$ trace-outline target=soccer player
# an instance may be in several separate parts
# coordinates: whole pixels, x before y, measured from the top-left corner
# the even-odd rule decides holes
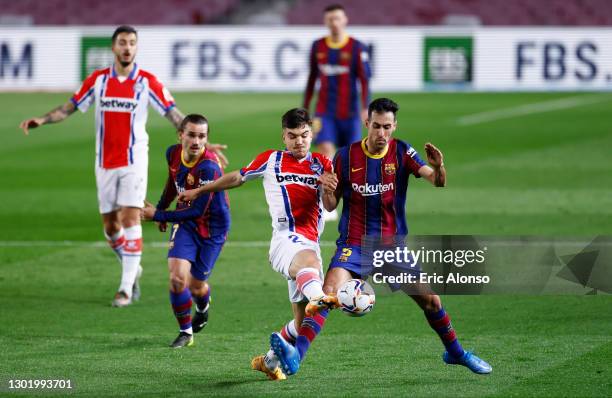
[[[273,333],[270,337],[271,348],[266,355],[255,357],[252,361],[252,368],[264,372],[271,380],[281,380],[287,378],[279,366],[289,375],[298,370],[299,362],[280,363],[278,355],[296,347],[305,347],[315,337],[325,318],[316,312],[325,312],[330,302],[336,302],[335,297],[324,295],[322,288],[322,271],[319,238],[323,230],[321,196],[328,190],[333,193],[335,177],[332,173],[331,161],[323,155],[309,152],[312,139],[311,118],[305,109],[295,108],[285,113],[282,118],[282,137],[286,150],[268,150],[258,155],[248,166],[225,175],[219,179],[196,190],[185,191],[179,196],[179,200],[192,200],[199,195],[237,187],[252,179],[262,178],[267,202],[272,220],[273,234],[270,245],[269,260],[273,269],[281,274],[288,282],[289,299],[292,304],[294,318],[283,327],[280,333]]]
[[[125,307],[140,297],[139,279],[141,274],[142,236],[140,213],[146,193],[147,185],[148,150],[148,135],[145,129],[148,104],[178,128],[184,116],[178,109],[170,93],[154,75],[140,68],[135,62],[137,47],[137,32],[132,26],[120,26],[113,33],[111,43],[115,58],[112,66],[95,71],[85,79],[80,89],[66,102],[41,117],[32,118],[22,121],[19,127],[28,135],[29,129],[39,127],[45,124],[61,122],[78,110],[85,113],[93,103],[96,107],[95,114],[96,154],[95,169],[99,207],[104,228],[104,234],[109,245],[116,254],[122,266],[121,282],[112,302],[114,307]],[[222,145],[210,145],[209,148],[226,160],[220,152]]]
[[[315,141],[318,151],[332,160],[337,147],[343,147],[361,139],[361,126],[367,115],[366,109],[370,96],[369,84],[370,72],[367,49],[365,45],[346,33],[348,18],[342,5],[335,4],[324,8],[324,22],[329,30],[329,36],[316,40],[312,45],[309,60],[310,70],[304,97],[304,108],[309,109],[314,92],[317,78],[320,82],[315,114],[317,118],[315,122],[315,129],[320,128]],[[336,211],[325,214],[325,220],[336,220],[338,216]]]
[[[405,216],[405,203],[409,176],[423,178],[438,188],[446,185],[446,172],[441,151],[429,142],[425,146],[429,166],[420,157],[416,150],[407,143],[392,137],[397,125],[396,116],[399,106],[388,98],[378,98],[369,105],[366,123],[368,133],[366,138],[339,150],[334,160],[334,168],[338,183],[335,192],[326,191],[322,199],[327,210],[335,209],[342,198],[344,202],[339,228],[340,236],[337,241],[337,249],[325,277],[324,292],[336,292],[341,285],[351,278],[366,278],[372,270],[365,267],[360,258],[362,237],[367,236],[378,238],[392,237],[397,235],[406,236],[408,232]],[[490,365],[472,353],[464,350],[458,340],[454,329],[438,295],[419,291],[408,293],[424,312],[425,317],[432,328],[439,336],[445,348],[443,359],[445,363],[462,365],[479,374],[489,374],[492,369]],[[289,351],[287,356],[303,358],[303,354]]]
[[[193,333],[197,333],[207,324],[210,294],[210,287],[207,282],[226,239],[230,224],[229,205],[227,195],[223,192],[206,194],[189,203],[179,202],[175,211],[165,211],[177,196],[177,192],[205,185],[220,178],[224,174],[216,154],[204,148],[209,136],[208,121],[203,115],[191,114],[185,117],[179,128],[180,144],[170,146],[166,152],[169,173],[166,185],[158,204],[154,207],[147,203],[142,212],[142,219],[159,222],[160,231],[166,231],[166,222],[173,222],[168,255],[168,266],[170,273],[170,301],[180,328],[179,335],[170,346],[174,349],[193,345]],[[195,301],[195,316],[191,317],[192,301]]]

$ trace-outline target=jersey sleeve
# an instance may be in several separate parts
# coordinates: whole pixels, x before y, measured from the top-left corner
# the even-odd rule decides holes
[[[367,108],[370,102],[370,98],[371,96],[370,92],[369,81],[371,77],[371,73],[369,59],[369,55],[367,47],[362,43],[358,42],[357,50],[359,55],[356,57],[357,67],[357,76],[359,80],[361,88],[361,94],[362,108]]]
[[[168,176],[165,187],[157,204],[156,208],[160,210],[164,210],[168,208],[172,202],[173,202],[177,195],[176,187],[170,173],[170,170],[168,170]],[[168,167],[170,167],[171,157],[175,146],[170,146],[166,152],[166,156]]]
[[[416,177],[420,179],[419,169],[426,164],[422,159],[416,150],[409,144],[407,144],[407,149],[404,155],[404,164],[406,168],[407,166],[408,171]]]
[[[160,115],[165,116],[169,110],[176,106],[174,99],[168,90],[164,86],[157,78],[153,76],[148,76],[149,94],[149,102],[152,106]]]
[[[94,72],[86,78],[83,82],[79,90],[74,93],[70,100],[79,111],[85,113],[93,102],[94,102],[95,96],[94,92],[96,79],[100,74],[96,72]]]
[[[310,104],[314,93],[315,85],[318,74],[318,68],[317,64],[316,53],[317,41],[315,41],[311,48],[309,59],[309,74],[305,91],[303,105],[304,108],[309,109]]]
[[[195,200],[191,202],[189,207],[180,210],[172,211],[157,210],[153,218],[154,221],[163,222],[180,222],[195,219],[201,217],[208,209],[213,198],[216,193],[212,192],[201,195]],[[204,185],[213,181],[221,177],[222,173],[220,167],[213,161],[204,161],[199,166],[198,172],[199,178],[199,186]]]
[[[254,160],[250,162],[247,166],[240,169],[240,173],[243,181],[247,181],[255,178],[262,177],[266,169],[270,155],[275,151],[269,150],[258,155]]]

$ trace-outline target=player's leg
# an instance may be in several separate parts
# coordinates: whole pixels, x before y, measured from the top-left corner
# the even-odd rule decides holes
[[[120,216],[121,224],[125,233],[125,242],[123,250],[122,263],[122,274],[119,292],[124,292],[131,301],[138,299],[140,295],[140,290],[138,281],[142,272],[141,262],[143,242],[142,237],[142,227],[140,223],[140,208],[132,207],[123,207],[120,211]]]
[[[119,215],[118,211],[112,211],[101,215],[103,224],[104,235],[109,246],[113,251],[121,264],[122,261],[123,249],[125,241],[125,235],[119,219]]]
[[[315,139],[315,143],[317,147],[317,151],[332,160],[335,156],[337,141],[337,136],[338,132],[335,118],[324,116],[320,118],[321,127]],[[338,217],[337,209],[330,212],[324,209],[323,216],[324,221],[336,221]]]
[[[194,233],[193,241],[197,247],[197,259],[192,263],[190,288],[193,300],[196,304],[195,311],[192,323],[194,333],[197,333],[205,327],[208,322],[211,290],[210,286],[207,281],[222,250],[225,240],[225,236],[217,236],[204,239]]]
[[[490,373],[492,369],[490,365],[472,353],[464,350],[459,342],[449,316],[443,307],[440,297],[435,294],[426,294],[414,295],[409,295],[422,309],[427,320],[432,329],[438,334],[446,350],[443,356],[443,360],[448,364],[459,364],[467,367],[475,373],[484,374]]]
[[[188,285],[190,274],[191,262],[185,259],[173,257],[168,257],[168,265],[170,277],[169,281],[170,289],[170,300],[175,317],[179,325],[179,335],[169,347],[178,348],[193,345],[193,335],[191,317],[192,297]]]
[[[144,205],[144,199],[146,194],[147,176],[147,163],[144,161],[138,164],[135,164],[117,169],[118,176],[117,195],[116,204],[121,207],[120,212],[120,220],[125,233],[125,241],[122,260],[122,275],[120,288],[119,290],[126,293],[131,301],[140,297],[140,287],[138,282],[142,272],[141,261],[143,245],[141,221],[140,218],[140,210]]]

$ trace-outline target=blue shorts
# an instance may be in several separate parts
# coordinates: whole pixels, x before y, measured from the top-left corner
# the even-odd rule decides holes
[[[362,133],[361,131],[362,123],[359,116],[347,119],[339,119],[327,116],[321,116],[320,118],[322,123],[321,130],[319,131],[315,140],[315,144],[319,144],[323,142],[332,142],[337,148],[347,146],[361,139]]]
[[[380,267],[374,267],[372,256],[362,255],[361,247],[357,245],[338,245],[335,253],[330,263],[328,270],[335,268],[342,268],[350,272],[353,278],[358,278],[366,280],[370,276],[375,273],[381,273],[384,275],[398,275],[401,273],[413,274],[418,279],[421,270],[418,264],[403,263],[399,264],[393,263],[386,263]],[[392,291],[400,290],[401,284],[389,283],[388,284]]]
[[[173,224],[170,237],[170,248],[168,252],[168,258],[172,257],[186,260],[191,262],[191,273],[193,277],[203,282],[208,279],[225,242],[226,236],[222,235],[206,238],[201,237],[198,233],[181,224]]]

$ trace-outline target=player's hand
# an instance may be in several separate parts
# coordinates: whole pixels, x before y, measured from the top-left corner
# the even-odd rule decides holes
[[[147,221],[151,221],[153,218],[155,214],[156,210],[156,208],[149,203],[145,201],[145,206],[141,211],[141,219]]]
[[[443,164],[443,155],[441,151],[431,143],[425,143],[425,149],[427,156],[428,163],[435,169],[439,169]]]
[[[187,190],[179,193],[178,197],[178,201],[184,203],[192,201],[196,199],[197,199],[198,195],[197,189],[190,189],[192,190]]]
[[[207,149],[215,153],[218,157],[222,168],[226,168],[229,163],[229,162],[226,156],[224,155],[223,150],[227,149],[227,145],[221,144],[207,143],[206,146]]]
[[[323,188],[324,193],[326,194],[330,194],[334,193],[337,187],[338,181],[336,174],[328,172],[325,172],[324,174],[319,177],[319,182]]]
[[[25,135],[29,135],[29,129],[32,129],[40,126],[44,124],[44,118],[31,118],[21,122],[19,127],[22,129]]]
[[[167,223],[165,222],[156,222],[158,229],[161,232],[166,232],[167,228]]]

